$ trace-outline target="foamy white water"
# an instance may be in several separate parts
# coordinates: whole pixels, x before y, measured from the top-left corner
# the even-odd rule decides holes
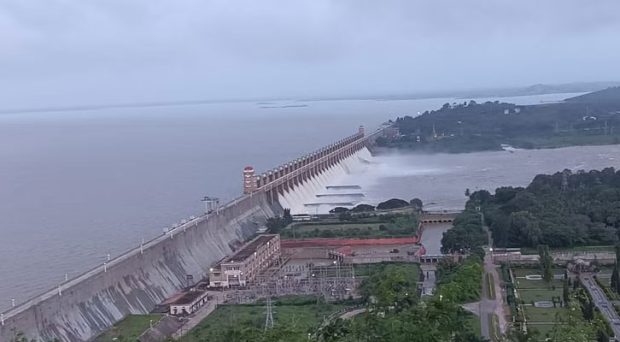
[[[279,203],[285,208],[291,209],[291,214],[323,214],[337,206],[341,206],[350,208],[359,203],[361,198],[346,195],[317,197],[317,195],[336,195],[343,192],[341,191],[328,189],[328,186],[343,185],[352,173],[363,174],[372,158],[370,151],[365,147],[354,154],[346,158],[340,163],[329,168],[322,173],[308,181],[302,183],[298,186],[280,196]]]

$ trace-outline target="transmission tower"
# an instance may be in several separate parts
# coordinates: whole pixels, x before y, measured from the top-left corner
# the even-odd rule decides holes
[[[274,324],[273,317],[273,309],[272,305],[271,296],[268,296],[266,300],[266,304],[267,306],[264,330],[266,331],[267,330],[273,328]]]

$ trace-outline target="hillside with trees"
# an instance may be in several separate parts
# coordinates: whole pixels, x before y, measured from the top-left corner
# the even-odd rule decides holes
[[[536,105],[518,105],[496,101],[492,102],[478,103],[472,101],[457,103],[445,103],[440,109],[425,112],[417,117],[406,116],[397,118],[393,125],[400,133],[396,136],[379,138],[376,143],[380,146],[434,152],[464,152],[490,150],[500,150],[502,143],[520,148],[544,148],[577,145],[620,144],[620,87],[615,87],[568,99],[562,102]]]
[[[600,171],[594,170],[588,172],[582,171],[574,173],[568,170],[550,175],[537,175],[527,187],[500,187],[492,194],[485,190],[474,192],[467,203],[469,207],[479,206],[484,214],[485,220],[492,232],[496,245],[503,247],[535,247],[542,244],[552,247],[566,247],[582,245],[607,245],[617,243],[620,230],[620,171],[616,171],[612,168],[607,168]]]

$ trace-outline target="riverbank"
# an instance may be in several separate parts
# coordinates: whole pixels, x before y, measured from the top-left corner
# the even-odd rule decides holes
[[[508,145],[514,148],[521,149],[535,150],[544,149],[555,149],[567,147],[616,145],[620,144],[620,134],[615,134],[611,135],[561,135],[544,137],[538,136],[522,136],[518,138],[508,138],[500,139],[493,137],[448,137],[431,143],[421,144],[413,142],[387,142],[373,149],[373,152],[379,154],[386,153],[390,153],[394,151],[432,154],[437,153],[446,153],[453,154],[492,151],[502,151],[507,149],[502,145]]]

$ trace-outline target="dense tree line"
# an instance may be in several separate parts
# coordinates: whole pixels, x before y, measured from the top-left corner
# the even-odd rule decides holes
[[[380,146],[397,147],[435,151],[462,152],[478,150],[498,150],[503,142],[524,148],[534,148],[547,138],[562,137],[588,136],[604,136],[609,138],[598,139],[599,143],[619,143],[620,116],[614,113],[620,110],[620,88],[612,88],[558,103],[521,106],[497,101],[493,102],[478,103],[474,101],[458,103],[446,103],[439,110],[428,111],[417,117],[408,116],[397,118],[394,123],[401,135],[397,137],[384,137],[376,141]],[[588,143],[581,139],[572,139],[573,144]]]
[[[579,245],[608,245],[617,243],[620,226],[620,173],[610,167],[600,171],[593,170],[589,172],[580,171],[575,174],[568,170],[550,175],[537,175],[527,188],[515,187],[500,187],[492,195],[487,191],[477,191],[470,196],[469,205],[478,205],[482,207],[487,223],[490,227],[496,244],[501,247],[535,247],[542,244],[552,247],[565,247]]]
[[[456,217],[453,223],[453,227],[444,233],[441,241],[443,253],[468,253],[479,248],[487,243],[487,235],[482,226],[482,219],[479,212],[470,206],[467,209]]]
[[[359,204],[354,207],[350,209],[343,207],[336,207],[328,211],[332,214],[355,213],[366,213],[375,211],[375,209],[380,210],[386,210],[403,208],[409,206],[410,206],[416,211],[421,211],[423,207],[423,202],[418,198],[413,199],[408,202],[401,199],[393,198],[386,201],[379,203],[376,207],[368,204]]]
[[[383,210],[394,209],[403,208],[409,206],[409,202],[406,201],[401,199],[393,198],[386,201],[382,202],[377,205],[377,209],[379,210]]]
[[[480,299],[480,294],[483,271],[482,262],[482,257],[478,254],[473,254],[462,262],[458,263],[447,258],[442,260],[439,265],[437,281],[438,287],[438,293],[444,299],[452,301],[456,303],[462,303],[476,301]]]

